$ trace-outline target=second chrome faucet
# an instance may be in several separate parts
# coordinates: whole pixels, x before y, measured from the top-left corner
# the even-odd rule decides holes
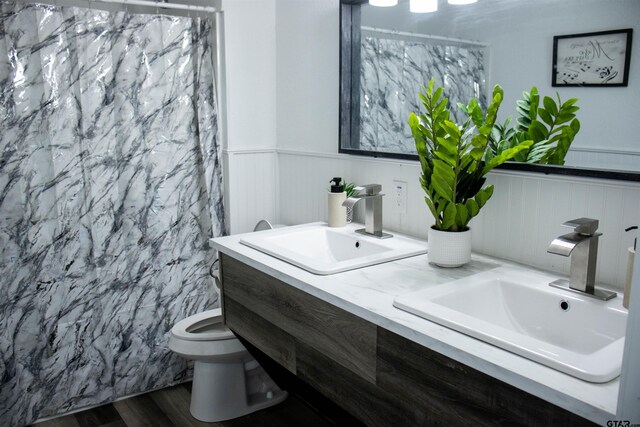
[[[370,184],[356,187],[353,189],[360,193],[346,199],[342,205],[346,207],[353,207],[363,199],[365,202],[365,228],[356,230],[356,232],[366,235],[373,236],[379,238],[388,238],[393,236],[382,231],[382,197],[385,195],[380,193],[382,188],[380,184]]]
[[[598,244],[598,238],[603,234],[597,232],[599,221],[595,219],[585,218],[580,218],[562,223],[563,226],[574,228],[573,232],[555,238],[550,245],[547,252],[567,257],[571,255],[570,266],[570,278],[568,282],[561,279],[550,283],[551,286],[567,289],[584,294],[602,300],[608,300],[615,297],[617,293],[595,288],[595,279]]]

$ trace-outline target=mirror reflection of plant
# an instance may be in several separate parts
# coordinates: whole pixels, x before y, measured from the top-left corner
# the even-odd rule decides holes
[[[580,129],[580,123],[575,114],[580,108],[575,105],[579,99],[572,98],[563,103],[557,93],[557,102],[546,95],[542,100],[542,106],[540,106],[540,96],[535,85],[529,92],[523,92],[523,99],[517,102],[517,111],[519,115],[515,128],[509,128],[510,117],[501,125],[495,125],[490,136],[490,146],[492,154],[498,155],[503,151],[513,147],[526,140],[532,140],[533,144],[529,150],[521,152],[512,159],[514,161],[530,163],[563,165],[565,157],[576,135]]]
[[[470,220],[477,215],[493,193],[493,184],[483,188],[487,172],[530,147],[533,141],[523,141],[515,146],[504,149],[495,156],[489,147],[490,135],[494,127],[498,111],[503,98],[503,89],[497,85],[493,88],[492,101],[485,113],[480,106],[477,99],[473,98],[462,108],[469,117],[461,126],[450,120],[450,111],[447,107],[448,99],[443,96],[443,90],[440,86],[434,90],[434,79],[431,79],[426,89],[418,95],[422,102],[425,112],[419,115],[411,113],[409,123],[415,142],[421,166],[420,183],[426,194],[425,201],[435,220],[434,228],[438,230],[459,232],[465,231]]]

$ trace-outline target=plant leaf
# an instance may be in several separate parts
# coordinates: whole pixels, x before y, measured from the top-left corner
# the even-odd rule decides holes
[[[480,209],[483,207],[492,195],[493,193],[494,187],[495,186],[491,185],[479,191],[475,197],[475,201],[476,201]]]
[[[547,125],[551,126],[554,124],[554,120],[551,116],[545,109],[539,108],[538,113],[540,117]]]
[[[461,203],[462,204],[456,204],[456,224],[459,230],[465,227],[470,219],[469,214],[467,208],[465,204]]]
[[[432,186],[438,195],[449,202],[453,202],[453,187],[456,181],[455,174],[452,168],[445,162],[439,159],[433,159],[434,168],[432,178]]]
[[[556,116],[558,113],[558,108],[556,104],[553,99],[547,96],[546,95],[543,99],[543,103],[544,107],[551,115]]]
[[[434,218],[436,218],[440,215],[439,214],[433,202],[429,197],[425,196],[425,198],[424,198],[427,205]]]
[[[533,120],[529,127],[529,134],[534,141],[540,141],[548,137],[548,131],[546,127],[539,121]]]
[[[468,199],[465,204],[467,210],[469,215],[469,217],[474,217],[479,213],[480,209],[480,208],[477,202],[473,199]]]
[[[572,106],[579,101],[578,100],[577,98],[571,98],[562,104],[561,108],[564,109]],[[576,107],[574,108],[578,108],[578,109],[580,108]]]
[[[447,204],[443,212],[442,229],[445,230],[451,229],[454,225],[456,216],[456,204],[451,202]]]

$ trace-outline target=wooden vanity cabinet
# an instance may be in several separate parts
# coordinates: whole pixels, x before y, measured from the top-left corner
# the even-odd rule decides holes
[[[556,426],[591,425],[589,421],[550,403],[373,324],[253,268],[231,257],[220,253],[223,293],[222,307],[225,323],[238,335],[326,397],[367,425],[375,426],[452,425],[512,426],[517,425]]]

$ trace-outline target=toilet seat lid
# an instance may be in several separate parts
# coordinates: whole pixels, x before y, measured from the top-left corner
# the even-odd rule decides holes
[[[222,323],[221,308],[216,309],[208,310],[188,317],[175,324],[171,330],[172,335],[179,339],[191,341],[208,341],[232,339],[236,338],[232,331]]]

